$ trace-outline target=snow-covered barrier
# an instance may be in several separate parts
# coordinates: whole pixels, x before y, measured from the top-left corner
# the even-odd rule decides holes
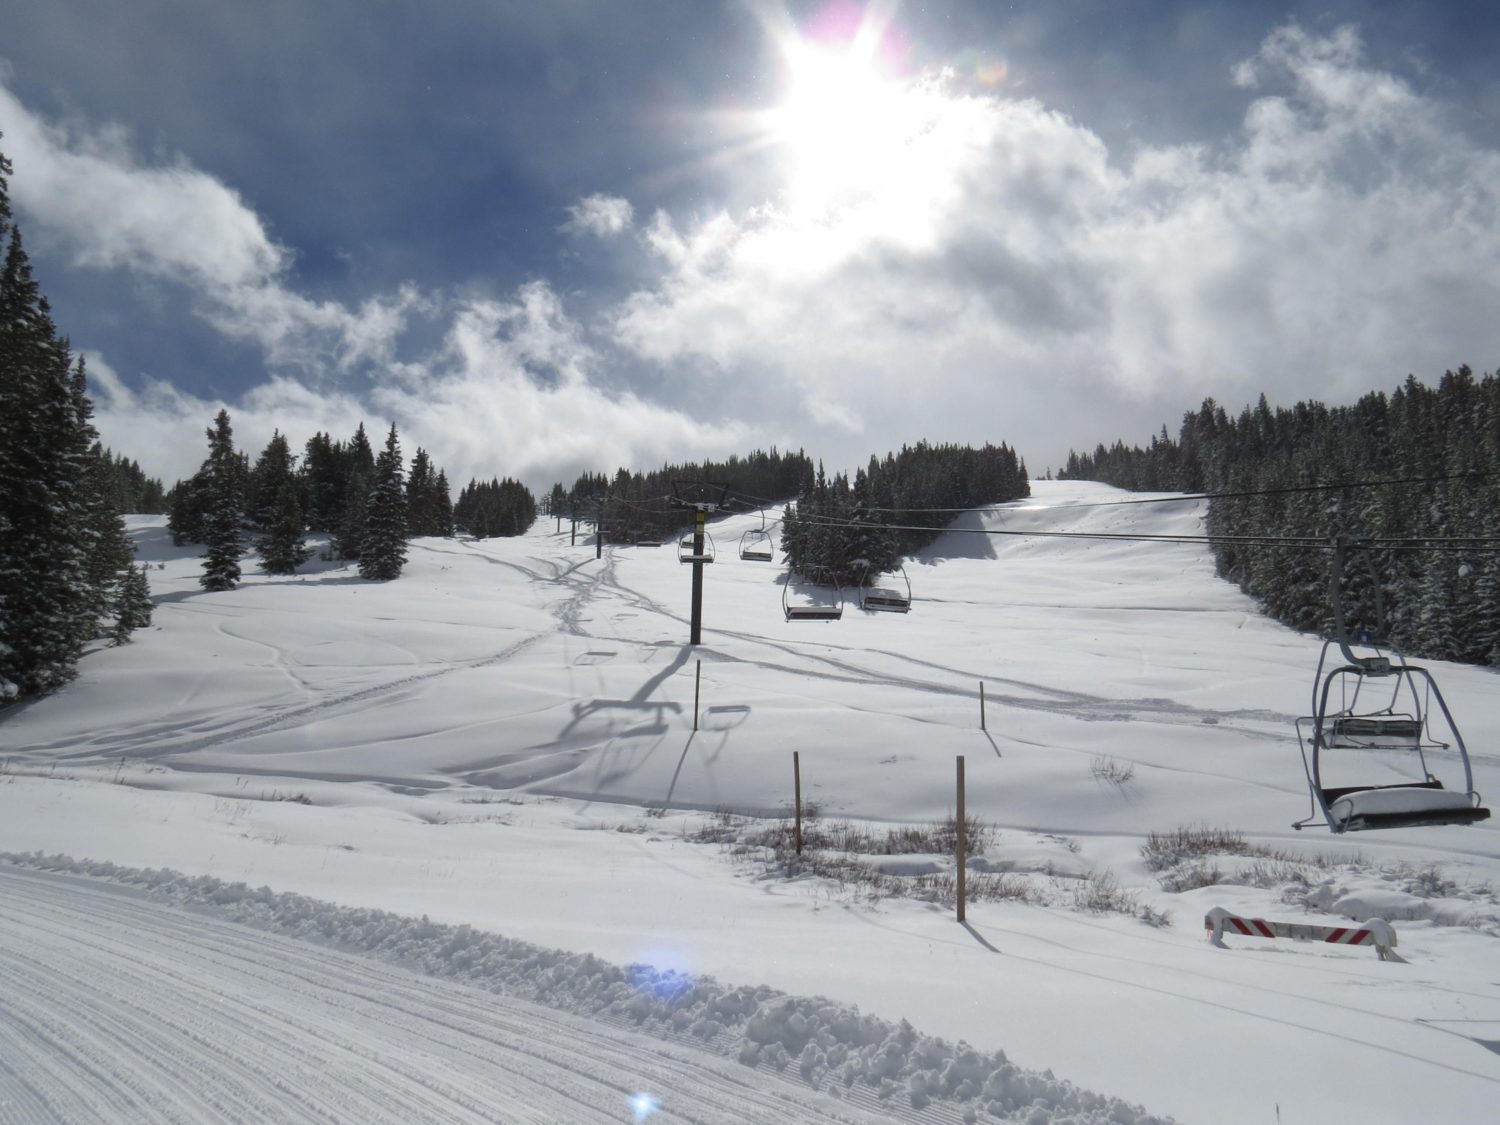
[[[1221,906],[1208,910],[1204,923],[1211,944],[1219,948],[1227,948],[1223,941],[1225,931],[1246,936],[1270,938],[1283,937],[1295,940],[1351,945],[1369,945],[1374,947],[1380,960],[1403,961],[1394,951],[1397,940],[1394,929],[1384,919],[1372,918],[1359,927],[1338,927],[1273,921],[1235,916]]]
[[[1050,1073],[1019,1068],[1001,1051],[986,1052],[919,1033],[905,1020],[893,1023],[825,998],[792,996],[764,986],[732,986],[642,964],[620,967],[594,956],[542,947],[462,925],[447,925],[376,910],[340,906],[312,898],[163,869],[138,869],[56,855],[0,853],[0,861],[32,869],[105,879],[271,932],[325,943],[400,964],[417,971],[592,1018],[625,1024],[669,1040],[692,1041],[751,1066],[772,1069],[834,1095],[879,1099],[893,1109],[937,1110],[950,1105],[953,1115],[972,1122],[985,1117],[1035,1125],[1163,1125],[1167,1120],[1118,1099],[1084,1090]]]

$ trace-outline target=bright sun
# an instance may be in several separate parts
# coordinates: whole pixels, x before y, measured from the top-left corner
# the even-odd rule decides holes
[[[835,48],[793,39],[782,46],[789,74],[785,100],[770,113],[770,137],[786,154],[791,195],[804,205],[823,206],[836,202],[841,195],[875,184],[895,171],[907,141],[901,85],[883,75],[879,61],[871,47],[858,37],[849,45]]]

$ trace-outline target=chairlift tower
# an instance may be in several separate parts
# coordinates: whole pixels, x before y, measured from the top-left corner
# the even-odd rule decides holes
[[[706,526],[708,515],[727,508],[729,485],[674,481],[672,501],[674,506],[692,510],[694,514],[694,527],[690,542],[685,540],[679,544],[679,561],[692,565],[690,644],[694,646],[701,644],[703,567],[714,560],[714,555],[708,544]]]

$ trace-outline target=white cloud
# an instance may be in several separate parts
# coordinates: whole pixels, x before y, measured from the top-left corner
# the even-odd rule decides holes
[[[181,161],[162,167],[141,167],[135,160],[125,135],[117,128],[90,129],[49,124],[36,118],[5,88],[0,85],[0,120],[5,122],[5,145],[16,169],[11,184],[15,204],[42,225],[66,235],[81,264],[104,268],[122,268],[219,290],[267,283],[285,266],[286,251],[272,242],[259,220],[232,189]]]
[[[161,168],[141,165],[120,129],[45,124],[0,86],[6,150],[13,158],[12,196],[25,223],[38,223],[73,253],[77,264],[182,284],[197,295],[199,315],[225,335],[259,345],[272,375],[231,402],[205,398],[148,376],[126,382],[96,350],[85,350],[99,431],[104,442],[168,482],[193,474],[206,452],[204,430],[220,408],[230,409],[237,445],[255,457],[278,428],[298,444],[319,430],[347,439],[362,420],[374,434],[395,420],[408,455],[423,444],[457,487],[472,476],[510,475],[539,487],[580,473],[736,452],[753,440],[750,429],[738,423],[701,423],[629,393],[609,393],[596,384],[600,360],[547,284],[527,284],[512,301],[454,299],[405,286],[352,307],[333,300],[315,301],[293,290],[287,277],[290,252],[271,241],[264,223],[236,192],[182,160]],[[575,220],[600,234],[622,231],[632,221],[629,203],[595,195],[575,208]],[[414,316],[448,324],[442,345],[432,354],[397,360],[397,347]]]
[[[271,366],[310,374],[347,371],[369,363],[387,363],[410,314],[433,311],[431,302],[407,287],[391,297],[375,297],[353,310],[335,302],[314,302],[290,290],[285,277],[293,254],[272,240],[260,218],[234,190],[180,158],[161,166],[145,166],[137,159],[126,132],[114,126],[92,128],[80,121],[64,125],[43,122],[0,85],[0,121],[4,121],[6,151],[13,161],[12,196],[19,213],[57,238],[81,267],[122,270],[137,276],[180,283],[195,294],[199,314],[226,334],[260,344]]]
[[[597,358],[549,288],[532,282],[511,301],[471,301],[457,309],[440,351],[409,367],[409,377],[356,391],[331,389],[289,376],[270,377],[234,402],[200,398],[164,382],[146,379],[141,390],[132,390],[97,353],[86,353],[96,424],[104,442],[170,482],[193,474],[206,454],[205,428],[221,407],[230,410],[237,445],[255,457],[278,428],[297,445],[319,430],[346,439],[362,420],[374,438],[395,420],[408,457],[422,444],[457,488],[472,477],[513,476],[539,489],[558,479],[570,482],[578,473],[718,456],[750,447],[759,436],[738,422],[703,423],[629,393],[608,393],[592,379]]]
[[[659,214],[641,235],[641,247],[656,261],[660,278],[619,303],[611,323],[621,345],[656,363],[707,361],[733,379],[748,370],[781,372],[816,417],[862,431],[866,451],[920,436],[1006,439],[1051,459],[1098,436],[1137,439],[1213,394],[1233,408],[1264,390],[1272,400],[1345,399],[1372,387],[1394,388],[1409,370],[1431,377],[1465,360],[1481,366],[1495,354],[1494,310],[1500,303],[1500,156],[1450,126],[1444,107],[1369,64],[1353,28],[1322,37],[1289,26],[1274,32],[1232,78],[1252,92],[1240,131],[1221,144],[1144,149],[1124,161],[1083,125],[1037,103],[963,91],[949,78],[927,79],[910,88],[907,133],[895,136],[886,174],[845,185],[835,200],[804,207],[795,195],[752,212],[680,222]]]
[[[631,227],[633,220],[633,207],[627,199],[599,194],[591,194],[569,208],[570,219],[564,229],[590,233],[602,237],[618,235]]]
[[[1212,394],[1232,409],[1263,391],[1278,403],[1312,396],[1337,401],[1459,364],[1492,362],[1500,281],[1500,155],[1454,129],[1443,106],[1368,63],[1352,29],[1321,37],[1287,26],[1228,76],[1247,92],[1241,129],[1216,142],[1112,153],[1091,129],[1041,104],[964,88],[942,74],[916,81],[858,166],[881,171],[844,180],[826,164],[784,196],[748,211],[637,220],[627,200],[593,195],[574,206],[569,228],[623,239],[655,279],[619,301],[592,334],[574,320],[552,287],[534,282],[505,299],[466,300],[404,288],[351,306],[303,297],[287,281],[287,254],[235,192],[184,164],[145,169],[116,132],[42,125],[0,89],[18,206],[67,241],[82,262],[178,280],[202,293],[201,313],[224,334],[258,343],[276,375],[229,406],[242,445],[256,453],[278,425],[298,442],[318,428],[346,437],[362,418],[375,430],[394,418],[408,451],[426,445],[455,481],[508,473],[538,484],[592,470],[724,454],[773,440],[847,467],[913,439],[1013,442],[1036,470],[1095,440],[1140,439]],[[98,361],[92,365],[104,438],[127,456],[182,458],[148,470],[181,476],[197,467],[203,428],[221,405],[147,379],[134,393]],[[417,357],[401,347],[414,317],[443,330],[437,350]],[[668,408],[635,391],[607,391],[629,368],[644,365]],[[70,169],[110,185],[103,197],[54,188]],[[174,208],[195,239],[176,239],[166,217]],[[688,402],[719,420],[701,423],[677,407]]]

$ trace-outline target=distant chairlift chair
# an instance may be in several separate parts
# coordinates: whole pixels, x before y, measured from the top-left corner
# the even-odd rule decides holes
[[[1474,790],[1468,750],[1434,678],[1426,669],[1410,664],[1390,646],[1362,639],[1358,646],[1372,650],[1371,655],[1356,655],[1345,630],[1340,588],[1344,545],[1336,543],[1331,570],[1331,592],[1334,605],[1335,636],[1323,645],[1313,686],[1313,714],[1297,719],[1296,725],[1314,812],[1292,826],[1299,829],[1315,821],[1320,812],[1332,832],[1416,826],[1473,824],[1491,817]],[[1389,784],[1328,785],[1325,776],[1331,750],[1335,759],[1348,750],[1374,765],[1381,760],[1398,775],[1410,769],[1410,754],[1415,754],[1421,778]],[[1457,754],[1450,772],[1462,770],[1463,788],[1447,789],[1429,768],[1429,756]],[[1440,720],[1450,740],[1436,739],[1431,725]],[[1331,650],[1337,649],[1345,662],[1335,667],[1327,667]],[[1377,617],[1382,615],[1376,582]]]

